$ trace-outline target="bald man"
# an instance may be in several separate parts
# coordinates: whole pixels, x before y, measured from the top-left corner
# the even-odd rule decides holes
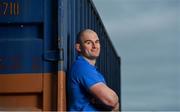
[[[69,105],[68,110],[71,111],[94,111],[113,110],[118,111],[119,107],[119,103],[117,94],[110,88],[107,86],[104,78],[102,74],[98,71],[97,71],[95,66],[96,60],[99,56],[100,52],[100,43],[97,33],[90,29],[85,29],[78,34],[76,42],[75,47],[79,55],[78,56],[76,60],[73,64],[69,72],[68,77],[68,93]]]

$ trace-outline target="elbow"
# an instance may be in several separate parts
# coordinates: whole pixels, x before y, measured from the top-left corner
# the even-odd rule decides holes
[[[112,109],[116,107],[118,103],[119,105],[119,102],[117,101],[109,101],[106,105],[112,108]]]
[[[104,100],[105,105],[108,105],[106,106],[113,108],[111,109],[115,108],[116,108],[116,107],[119,103],[119,99],[117,95],[115,94],[113,95],[107,99],[106,100],[105,102]]]

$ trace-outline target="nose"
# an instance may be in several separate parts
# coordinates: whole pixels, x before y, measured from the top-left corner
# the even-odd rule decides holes
[[[96,48],[96,44],[95,46],[96,43],[92,42],[92,48]]]
[[[94,42],[92,42],[92,48],[97,48],[98,47],[98,43]]]

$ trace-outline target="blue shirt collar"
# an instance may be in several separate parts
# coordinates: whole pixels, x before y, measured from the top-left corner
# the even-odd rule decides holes
[[[96,69],[97,69],[97,67],[92,65],[85,59],[84,58],[82,55],[78,55],[77,57],[77,61],[78,60],[82,61],[86,63],[92,67]]]

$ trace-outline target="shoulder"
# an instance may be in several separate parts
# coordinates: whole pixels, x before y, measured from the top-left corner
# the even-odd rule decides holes
[[[70,74],[69,75],[73,78],[78,79],[76,80],[88,77],[91,77],[97,74],[98,74],[98,73],[95,68],[96,67],[93,67],[86,63],[80,61],[76,61],[75,64],[74,62],[69,72]]]
[[[90,65],[86,62],[82,61],[75,61],[72,66],[71,69],[71,70],[76,71],[81,73],[82,72],[89,72],[96,71],[95,68]]]
[[[76,77],[84,74],[87,72],[90,72],[91,70],[87,64],[83,62],[79,61],[75,61],[72,65],[69,71],[69,72],[72,76],[74,74]]]

